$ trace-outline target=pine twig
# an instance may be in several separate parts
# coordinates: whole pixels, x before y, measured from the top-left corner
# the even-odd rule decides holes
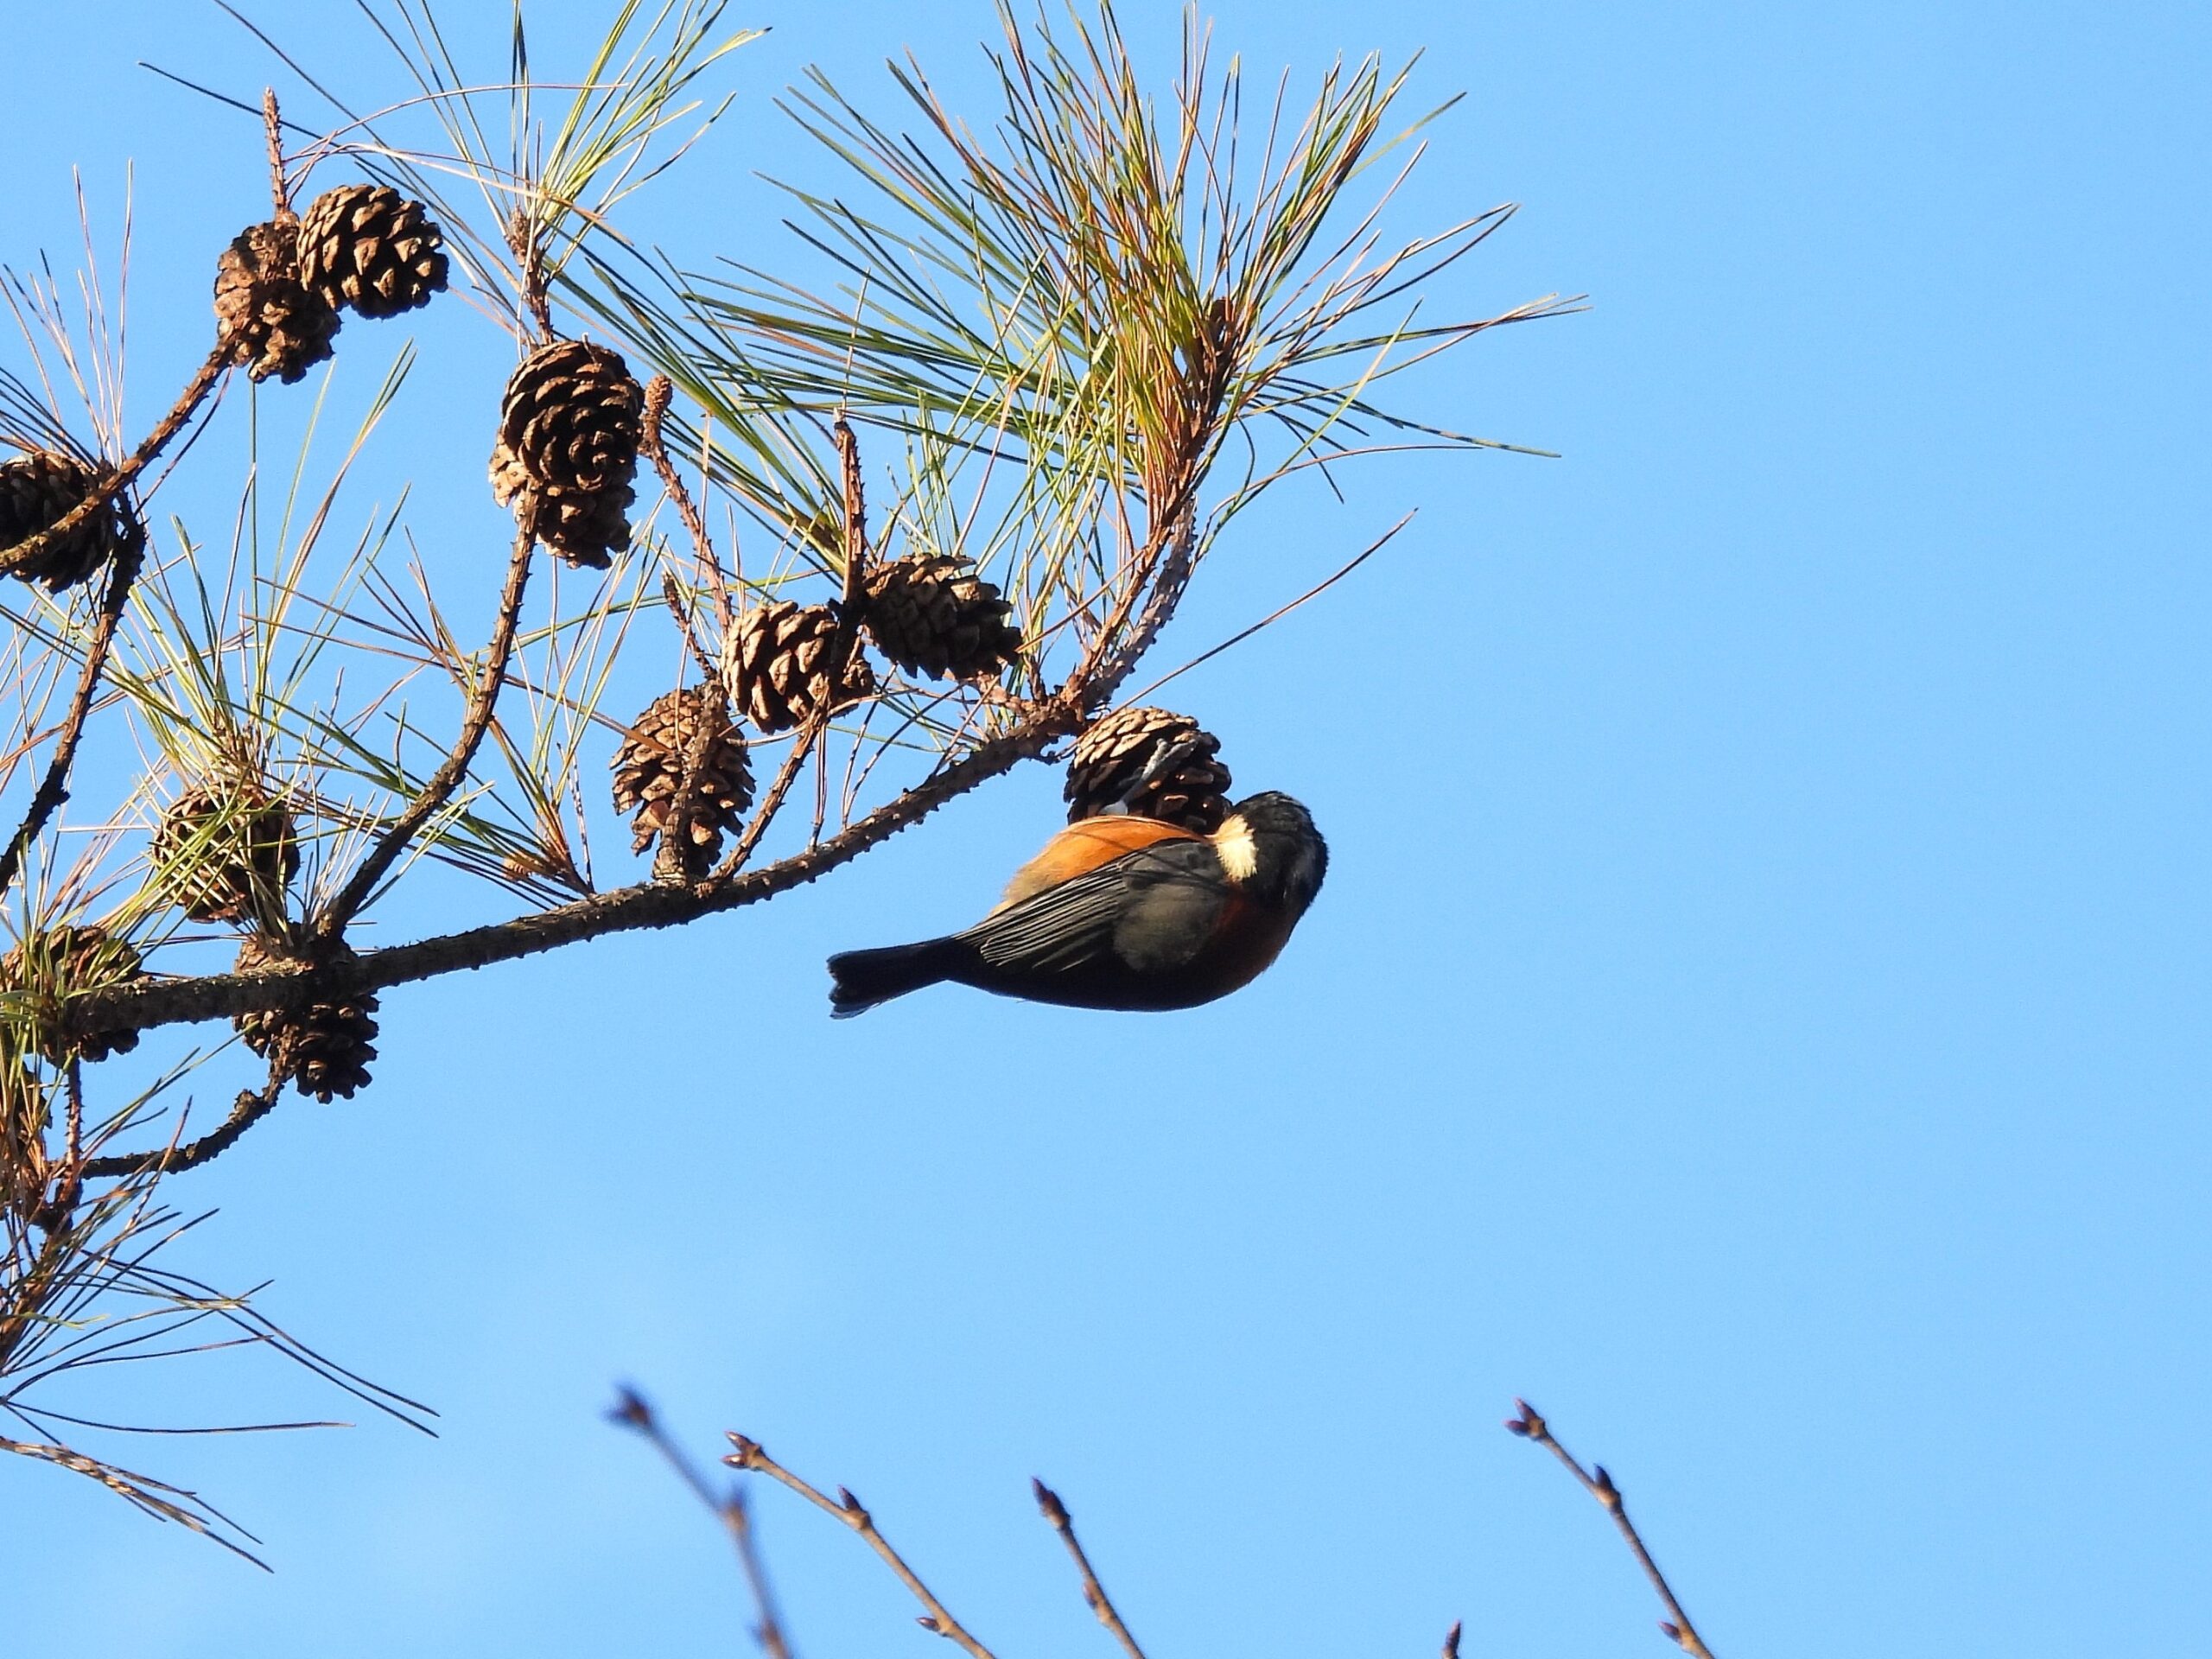
[[[1504,1421],[1507,1431],[1550,1450],[1585,1488],[1611,1515],[1671,1617],[1660,1621],[1661,1630],[1694,1659],[1714,1659],[1629,1517],[1622,1495],[1602,1464],[1586,1470],[1552,1433],[1546,1420],[1523,1400],[1516,1400],[1518,1416]]]
[[[1146,1659],[1146,1656],[1112,1603],[1075,1533],[1068,1510],[1057,1494],[1039,1480],[1033,1478],[1033,1490],[1041,1513],[1062,1539],[1081,1577],[1084,1600],[1103,1624],[1116,1639],[1129,1659]]]
[[[17,831],[0,853],[0,893],[12,887],[24,857],[53,815],[69,798],[68,783],[86,721],[105,669],[117,630],[143,563],[144,531],[134,520],[130,535],[115,554],[105,593],[70,706],[60,729],[49,763]]]
[[[503,921],[323,963],[300,971],[215,974],[89,992],[69,1003],[69,1033],[78,1035],[213,1020],[307,1001],[323,1001],[524,957],[613,933],[671,926],[769,899],[827,874],[923,820],[947,803],[1039,754],[1078,729],[1081,721],[1071,693],[1030,707],[1021,724],[980,746],[913,788],[818,843],[759,869],[728,874],[684,886],[650,880]]]
[[[883,1536],[867,1510],[849,1491],[840,1487],[837,1498],[833,1499],[771,1459],[757,1442],[734,1431],[728,1435],[734,1450],[722,1460],[730,1466],[764,1474],[796,1492],[861,1535],[927,1611],[917,1620],[925,1628],[952,1641],[973,1659],[995,1659],[990,1651],[965,1629]]]
[[[316,922],[317,935],[324,939],[336,938],[370,897],[389,868],[405,850],[416,834],[443,805],[463,781],[492,721],[499,696],[506,680],[535,545],[531,530],[521,526],[518,531],[481,680],[470,699],[460,734],[448,756],[405,810],[395,819]]]
[[[169,410],[128,458],[99,481],[85,498],[48,528],[13,544],[0,557],[0,575],[13,574],[41,559],[51,546],[73,533],[96,513],[102,511],[161,453],[215,387],[232,361],[232,347],[219,342],[200,365]]]
[[[191,1141],[147,1153],[117,1154],[87,1160],[81,1167],[82,1179],[131,1179],[151,1173],[170,1173],[200,1166],[225,1153],[275,1108],[287,1078],[283,1070],[275,1065],[262,1089],[240,1091],[226,1120],[215,1129]]]
[[[264,124],[274,213],[276,219],[282,221],[290,216],[289,195],[284,171],[282,141],[283,129],[277,98],[273,87],[265,87],[263,95],[262,108]]]
[[[759,1621],[753,1634],[768,1659],[792,1659],[792,1651],[785,1635],[751,1521],[748,1503],[741,1488],[733,1484],[726,1496],[716,1496],[702,1472],[669,1434],[649,1402],[633,1389],[625,1387],[607,1414],[608,1421],[633,1430],[649,1441],[700,1501],[717,1516],[731,1537],[754,1599]]]

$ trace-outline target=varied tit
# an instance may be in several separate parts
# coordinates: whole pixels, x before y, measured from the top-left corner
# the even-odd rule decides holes
[[[1327,850],[1305,807],[1287,795],[1268,791],[1240,801],[1211,836],[1142,817],[1106,814],[1067,827],[1014,877],[1000,903],[976,925],[957,934],[911,944],[843,953],[830,958],[833,1014],[842,1019],[925,986],[947,981],[1039,1002],[1117,1010],[1167,1010],[1198,1006],[1241,988],[1273,963],[1321,887]]]

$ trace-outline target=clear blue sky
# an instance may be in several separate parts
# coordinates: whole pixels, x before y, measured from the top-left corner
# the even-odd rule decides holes
[[[715,1531],[640,1446],[597,1421],[617,1379],[636,1380],[702,1452],[738,1427],[819,1482],[852,1485],[957,1610],[1004,1656],[1105,1652],[1026,1483],[1054,1483],[1153,1656],[1432,1652],[1455,1617],[1481,1656],[1661,1655],[1650,1596],[1596,1507],[1497,1423],[1522,1392],[1615,1475],[1722,1656],[2177,1654],[2199,1648],[2211,1511],[2208,900],[2208,151],[2212,24],[2183,5],[1546,6],[1223,0],[1217,35],[1258,73],[1425,48],[1424,92],[1467,92],[1403,202],[1409,229],[1510,199],[1527,208],[1450,290],[1468,308],[1587,289],[1593,312],[1491,339],[1423,393],[1450,422],[1563,454],[1388,466],[1243,523],[1165,658],[1177,661],[1293,594],[1415,505],[1415,526],[1344,588],[1179,683],[1248,784],[1311,803],[1335,850],[1329,887],[1279,968],[1221,1007],[1119,1020],[941,992],[832,1027],[821,957],[963,921],[1057,821],[1057,777],[1039,768],[773,907],[390,995],[377,1085],[349,1105],[293,1105],[177,1197],[222,1209],[193,1259],[216,1278],[276,1277],[267,1305],[310,1340],[443,1414],[435,1442],[373,1421],[346,1433],[151,1445],[141,1464],[199,1485],[266,1540],[270,1578],[43,1467],[0,1465],[10,1650],[29,1654],[542,1656],[742,1652],[743,1592]],[[137,162],[136,408],[143,423],[204,346],[206,276],[220,242],[266,202],[251,127],[133,67],[138,58],[251,92],[264,61],[214,8],[108,1],[12,16],[5,258],[73,247],[71,163],[109,216]],[[780,257],[760,169],[828,181],[766,101],[810,60],[888,112],[880,58],[911,45],[974,111],[984,5],[793,7],[727,66],[740,108],[646,223],[680,257]],[[761,1492],[761,1527],[803,1655],[939,1653],[859,1542],[782,1492]],[[477,410],[421,397],[418,524],[449,509],[499,548]],[[257,9],[349,86],[388,86],[345,6]],[[449,307],[424,339],[497,365],[505,342]],[[546,73],[591,6],[543,5]],[[178,1418],[211,1406],[189,1368],[171,1373]],[[1165,45],[1173,9],[1131,4],[1131,27]],[[279,1377],[275,1409],[328,1408]]]

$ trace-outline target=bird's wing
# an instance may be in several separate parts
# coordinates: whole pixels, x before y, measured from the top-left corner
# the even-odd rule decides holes
[[[998,910],[961,937],[991,966],[1046,973],[1070,972],[1117,959],[1135,967],[1164,969],[1188,960],[1210,936],[1224,906],[1233,899],[1210,842],[1188,836],[1159,841]]]
[[[992,915],[996,916],[1046,891],[1102,868],[1129,853],[1167,841],[1201,842],[1196,833],[1165,822],[1133,815],[1109,814],[1081,820],[1056,834],[1040,852],[1014,875]]]

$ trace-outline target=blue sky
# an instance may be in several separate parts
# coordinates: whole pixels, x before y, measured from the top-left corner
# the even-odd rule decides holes
[[[1236,3],[1216,8],[1219,44],[1305,80],[1338,53],[1424,51],[1427,101],[1466,90],[1400,205],[1411,229],[1512,199],[1526,209],[1449,287],[1458,309],[1587,290],[1589,314],[1492,336],[1417,391],[1448,422],[1562,454],[1393,462],[1243,520],[1161,655],[1169,666],[1303,588],[1414,505],[1414,527],[1346,585],[1177,683],[1246,785],[1299,794],[1332,841],[1330,884],[1274,971],[1212,1009],[1117,1020],[941,991],[832,1027],[821,957],[963,922],[1058,821],[1058,777],[1040,767],[962,803],[833,880],[763,909],[391,995],[376,1086],[348,1105],[291,1105],[179,1198],[220,1208],[196,1259],[214,1278],[276,1278],[268,1306],[315,1344],[441,1411],[435,1442],[372,1421],[351,1432],[154,1446],[142,1463],[201,1487],[266,1540],[271,1578],[41,1467],[0,1467],[15,1644],[39,1654],[596,1654],[743,1650],[743,1590],[716,1533],[641,1446],[597,1421],[618,1379],[637,1382],[702,1452],[740,1427],[822,1484],[849,1484],[966,1622],[1005,1656],[1100,1644],[1026,1484],[1050,1480],[1151,1654],[1432,1651],[1454,1618],[1480,1655],[1663,1654],[1649,1594],[1594,1504],[1497,1422],[1525,1393],[1575,1450],[1605,1461],[1719,1654],[2180,1653],[2198,1643],[2208,1513],[2208,786],[2207,149],[2212,26],[2183,6],[1637,7]],[[253,130],[134,65],[251,90],[264,62],[216,10],[107,1],[13,20],[25,79],[0,118],[12,171],[4,257],[74,247],[70,165],[110,216],[136,158],[134,404],[143,423],[200,353],[212,253],[265,202]],[[888,113],[880,58],[908,45],[980,116],[981,4],[801,8],[727,65],[738,109],[644,221],[679,256],[778,258],[772,201],[751,171],[830,180],[767,103],[810,60]],[[894,1584],[841,1528],[772,1490],[757,1512],[801,1653],[934,1653]],[[408,415],[417,519],[496,530],[473,409],[424,393]],[[307,59],[385,86],[344,6],[288,8],[284,39]],[[423,326],[457,364],[499,365],[506,343],[453,307]],[[594,7],[539,7],[548,73]],[[221,1389],[178,1369],[162,1384],[185,1416]],[[1131,29],[1165,51],[1174,9],[1130,5]]]

